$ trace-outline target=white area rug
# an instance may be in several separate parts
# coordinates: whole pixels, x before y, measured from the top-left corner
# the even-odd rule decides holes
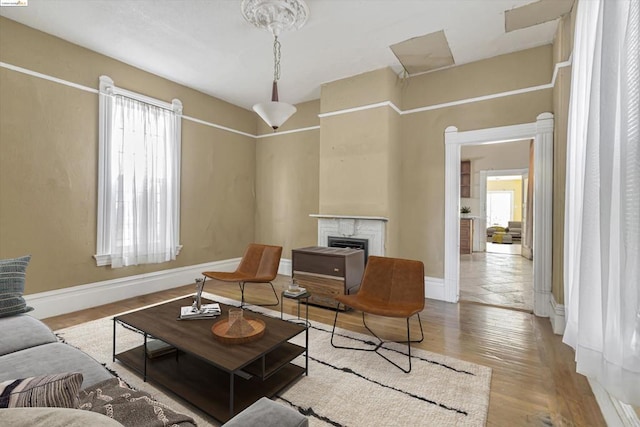
[[[309,417],[310,426],[421,426],[484,426],[488,410],[491,369],[486,367],[418,349],[412,349],[412,372],[406,375],[374,353],[333,348],[330,343],[331,326],[312,321],[309,338],[309,373],[277,396],[280,401],[297,409]],[[219,426],[216,421],[148,383],[143,383],[139,376],[117,362],[112,362],[112,343],[113,327],[112,316],[57,331],[58,335],[68,343],[81,349],[116,372],[133,387],[149,392],[158,400],[178,411],[192,415],[199,426]],[[142,335],[118,326],[118,352],[141,345]],[[366,346],[371,337],[340,329],[336,329],[340,336],[337,344],[353,346]],[[403,366],[407,365],[407,356],[396,351],[406,351],[406,344],[391,344],[385,354]],[[232,305],[239,305],[240,302],[205,293],[206,298]],[[279,313],[267,309],[250,306],[252,310],[279,317]],[[304,334],[300,334],[292,341],[304,346]],[[304,355],[294,361],[304,367]]]

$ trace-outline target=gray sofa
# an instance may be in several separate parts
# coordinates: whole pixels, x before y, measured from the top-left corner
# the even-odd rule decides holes
[[[54,333],[43,323],[27,314],[19,314],[0,318],[0,383],[10,380],[72,372],[81,372],[83,377],[81,390],[86,390],[114,377],[105,367],[85,353],[69,345],[59,342]],[[13,426],[37,426],[41,425],[66,426],[122,426],[118,422],[98,413],[77,409],[49,408],[10,408],[0,410],[0,418]],[[308,426],[308,419],[298,412],[263,397],[224,425],[229,427],[242,426],[280,426],[303,427]],[[191,425],[189,422],[179,425]]]
[[[107,380],[112,379],[113,375],[98,362],[83,352],[69,345],[59,342],[54,333],[42,322],[26,314],[19,314],[0,318],[0,382],[55,374],[80,372],[83,377],[82,390]],[[28,407],[0,409],[0,418],[13,426],[68,425],[122,426],[119,422],[98,413],[71,408],[49,408]]]
[[[102,365],[84,352],[59,341],[53,332],[42,322],[26,314],[34,309],[27,306],[23,297],[26,270],[32,256],[27,255],[17,258],[0,260],[0,425],[10,425],[14,427],[51,426],[87,426],[102,427],[127,425],[139,427],[171,424],[183,427],[194,426],[193,418],[175,412],[152,399],[148,393],[127,388]],[[300,427],[308,425],[306,417],[291,409],[267,399],[261,399],[229,421],[228,426],[251,426],[255,425]],[[116,421],[102,414],[107,414],[120,421]]]
[[[82,389],[86,388],[113,377],[111,373],[95,360],[83,352],[69,345],[59,342],[54,333],[42,322],[26,314],[21,314],[13,316],[0,318],[0,382],[7,380],[68,372],[81,372],[83,376]]]

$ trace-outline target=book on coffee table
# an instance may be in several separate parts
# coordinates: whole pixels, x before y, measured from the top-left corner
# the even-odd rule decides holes
[[[181,320],[194,319],[198,319],[213,318],[220,315],[221,313],[220,307],[218,303],[212,303],[210,304],[203,304],[200,311],[196,311],[193,306],[185,306],[181,307],[181,312],[179,318]]]
[[[154,358],[173,353],[176,351],[176,348],[168,344],[163,341],[156,339],[152,339],[147,342],[147,357]]]
[[[296,297],[301,295],[307,292],[306,289],[306,288],[299,287],[298,290],[294,291],[294,290],[287,289],[284,291],[284,295],[290,297]]]

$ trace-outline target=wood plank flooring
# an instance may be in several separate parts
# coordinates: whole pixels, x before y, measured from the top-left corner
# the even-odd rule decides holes
[[[423,349],[491,367],[493,371],[487,426],[602,426],[606,425],[585,377],[576,373],[573,350],[561,342],[561,337],[553,334],[549,320],[520,311],[469,303],[452,304],[428,299],[421,316],[426,340],[416,346]],[[138,297],[65,315],[45,319],[45,323],[55,330],[195,292],[195,285],[188,285],[170,290]],[[385,338],[403,339],[404,321],[396,319],[372,318],[370,325]],[[245,293],[247,302],[266,303],[273,301],[274,297],[268,285],[248,284]],[[239,300],[240,293],[237,285],[208,280],[204,291]],[[366,334],[359,312],[349,312],[339,316],[339,326]],[[335,313],[330,310],[311,306],[309,312],[310,320],[332,325]],[[285,300],[285,311],[295,315],[295,301]],[[281,276],[274,284],[277,290],[286,287],[287,277]]]
[[[494,253],[488,252],[473,252],[472,254],[460,255],[460,299],[464,301],[470,301],[529,312],[533,312],[534,301],[533,262],[517,254],[501,253]],[[496,244],[494,246],[511,247],[515,245],[501,245]]]

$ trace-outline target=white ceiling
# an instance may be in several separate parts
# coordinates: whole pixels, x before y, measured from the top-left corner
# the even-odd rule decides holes
[[[269,99],[273,74],[272,35],[244,21],[240,11],[240,0],[28,0],[28,7],[1,7],[0,14],[8,18],[248,109],[255,103]],[[557,20],[505,33],[504,11],[534,2],[531,0],[307,0],[311,15],[305,26],[296,32],[282,33],[282,74],[279,83],[280,100],[294,104],[319,98],[320,86],[324,83],[388,66],[399,72],[403,69],[388,46],[443,29],[457,65],[551,43],[557,26]]]

